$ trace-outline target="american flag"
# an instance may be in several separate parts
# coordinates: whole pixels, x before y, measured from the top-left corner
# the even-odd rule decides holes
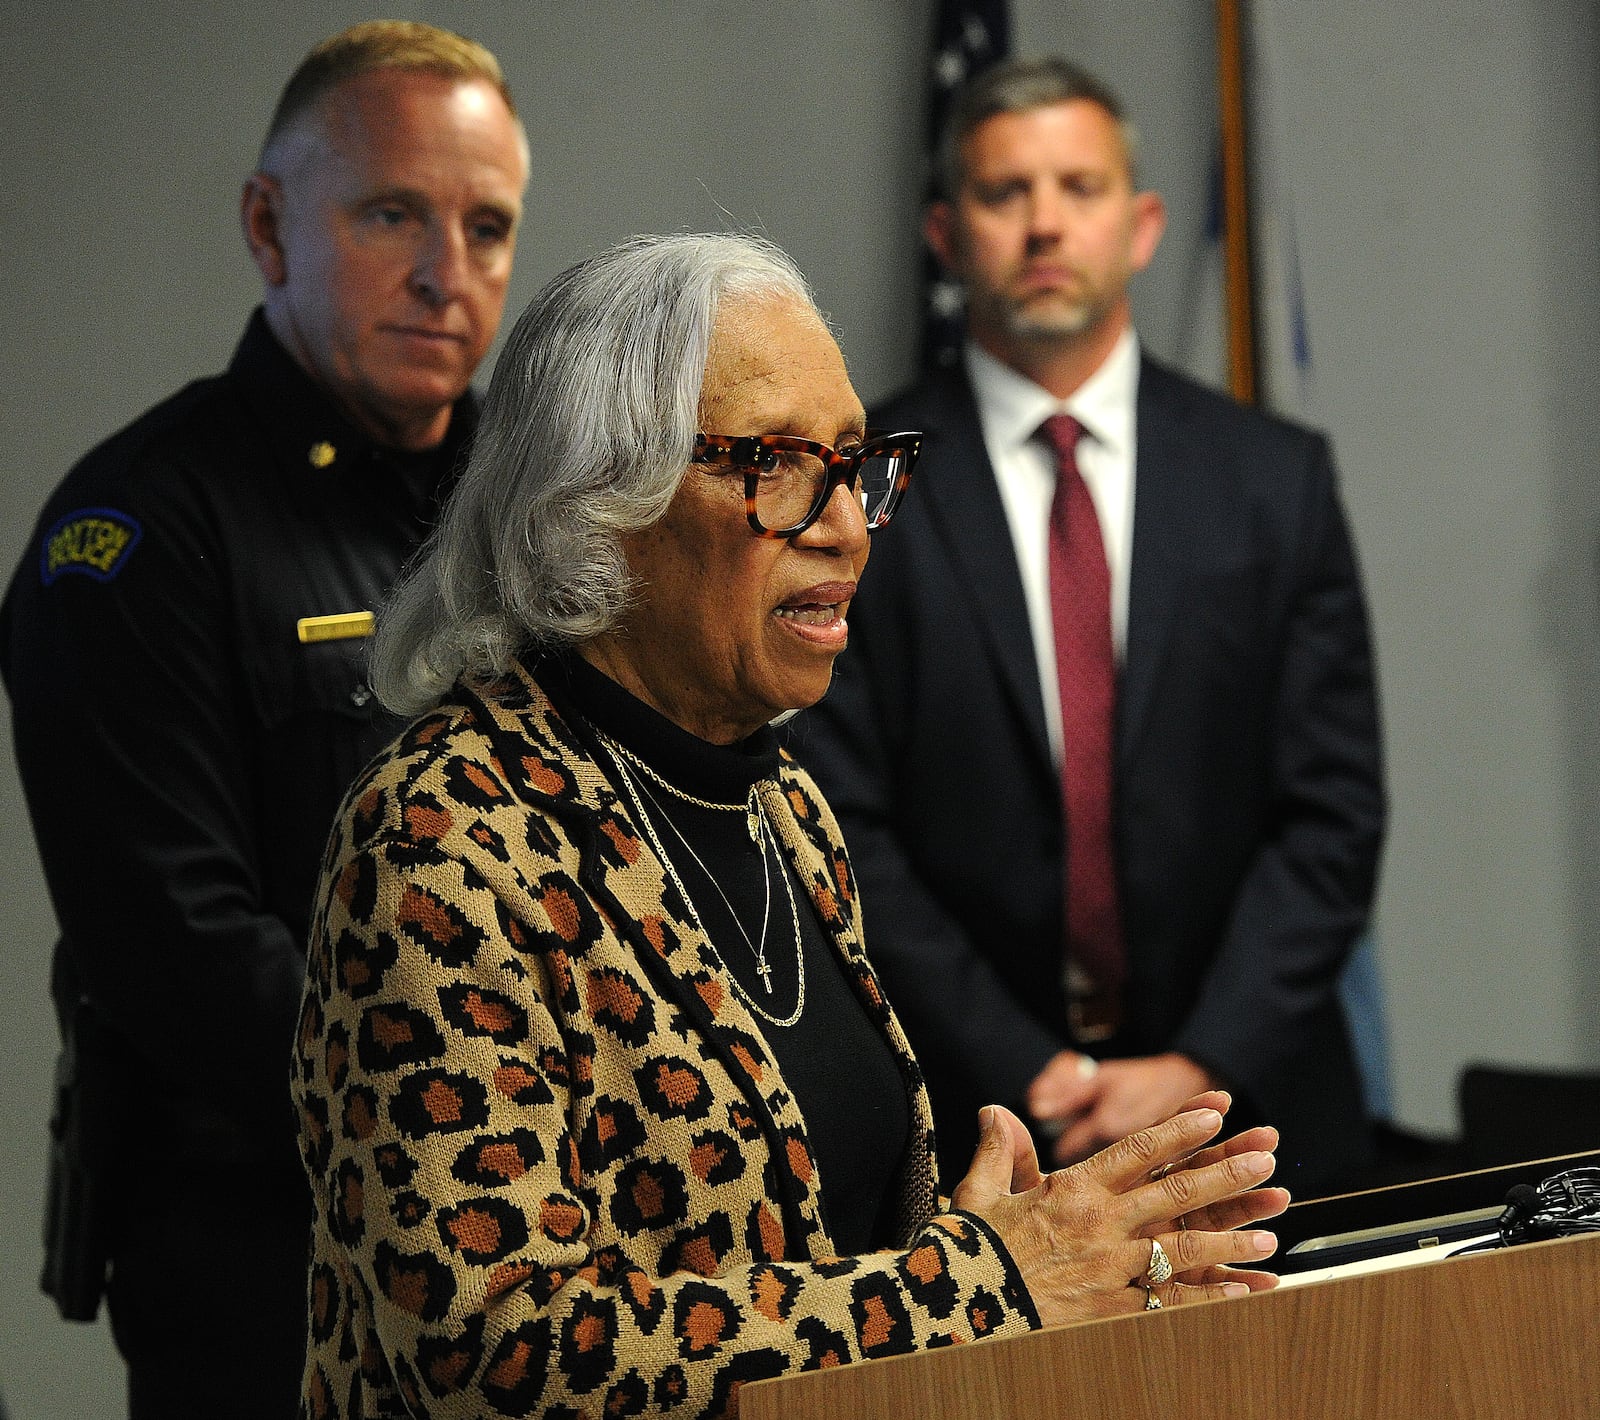
[[[933,166],[937,145],[958,92],[969,78],[1010,55],[1010,21],[1007,0],[939,0],[930,52],[927,144],[929,157],[928,200],[937,196]],[[926,369],[947,368],[959,359],[964,334],[963,297],[960,286],[944,274],[932,252],[924,252],[924,283],[925,301],[921,359]]]

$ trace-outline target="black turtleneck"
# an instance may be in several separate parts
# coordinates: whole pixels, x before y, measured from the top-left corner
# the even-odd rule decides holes
[[[743,808],[757,782],[778,776],[779,743],[768,727],[729,747],[712,744],[685,731],[630,694],[575,653],[545,658],[534,669],[557,710],[573,724],[634,814],[626,777],[717,952],[755,1014],[763,1036],[808,1125],[829,1233],[843,1256],[892,1244],[890,1197],[907,1145],[911,1119],[906,1086],[891,1051],[853,991],[806,890],[779,853],[752,840]],[[702,807],[674,794],[622,754],[623,774],[604,738],[636,756],[675,789],[721,808]],[[757,970],[763,912],[770,991]],[[798,1002],[803,954],[805,991],[803,1008],[790,1025]]]

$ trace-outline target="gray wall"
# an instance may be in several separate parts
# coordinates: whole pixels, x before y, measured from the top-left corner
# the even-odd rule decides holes
[[[1453,1129],[1453,1080],[1466,1059],[1600,1065],[1596,793],[1600,793],[1600,601],[1597,584],[1600,171],[1596,95],[1597,19],[1591,0],[1409,0],[1383,7],[1257,1],[1272,27],[1279,135],[1294,193],[1317,375],[1303,406],[1334,432],[1377,621],[1395,812],[1377,928],[1393,1005],[1398,1113],[1411,1124]],[[864,395],[881,395],[910,370],[922,52],[931,3],[569,0],[393,5],[392,10],[473,31],[501,54],[523,106],[536,158],[512,309],[569,260],[634,230],[728,225],[760,228],[791,250],[818,285]],[[309,43],[365,13],[341,4],[111,6],[67,0],[49,8],[12,7],[0,68],[7,188],[0,224],[13,293],[0,363],[0,567],[14,566],[40,502],[75,455],[186,378],[224,362],[256,288],[233,218],[238,185],[279,84]],[[0,882],[9,942],[0,957],[0,1022],[9,1083],[0,1168],[0,1384],[16,1419],[115,1413],[121,1382],[104,1329],[61,1326],[34,1289],[47,1087],[54,1042],[44,981],[52,924],[11,763],[0,755]],[[1166,247],[1136,294],[1140,325],[1153,350],[1205,365],[1214,347],[1189,296],[1211,137],[1210,0],[1106,0],[1096,5],[1014,0],[1019,49],[1072,48],[1126,92],[1147,139],[1146,175],[1174,205]]]

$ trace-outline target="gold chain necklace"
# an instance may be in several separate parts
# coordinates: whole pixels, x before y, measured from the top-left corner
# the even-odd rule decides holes
[[[771,868],[767,846],[776,857],[790,905],[797,965],[797,1000],[793,1012],[788,1017],[778,1017],[763,1007],[744,987],[735,973],[727,972],[737,992],[751,1011],[775,1026],[792,1027],[800,1018],[805,1004],[806,980],[803,944],[795,892],[773,831],[754,787],[751,792],[757,825],[756,841],[761,845],[766,899],[759,949],[749,936],[722,887],[673,820],[660,805],[629,773],[628,762],[636,763],[656,781],[690,803],[713,809],[744,808],[697,800],[663,780],[639,758],[596,728],[596,735],[617,769],[619,778],[658,857],[684,901],[699,932],[715,948],[714,942],[658,833],[643,801],[647,796],[716,891],[756,961],[756,967],[767,993],[771,994],[771,968],[766,961],[765,952],[771,897]]]
[[[760,843],[761,829],[761,811],[756,787],[752,786],[744,803],[720,803],[695,796],[671,783],[643,759],[625,746],[607,736],[602,736],[614,758],[619,754],[654,783],[682,801],[707,810],[744,813],[746,817],[746,828],[752,842]]]

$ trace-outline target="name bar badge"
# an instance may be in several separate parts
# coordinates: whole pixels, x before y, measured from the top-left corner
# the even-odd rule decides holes
[[[375,614],[369,611],[356,612],[299,618],[296,626],[298,639],[303,645],[335,640],[363,638],[372,635],[375,627]]]

